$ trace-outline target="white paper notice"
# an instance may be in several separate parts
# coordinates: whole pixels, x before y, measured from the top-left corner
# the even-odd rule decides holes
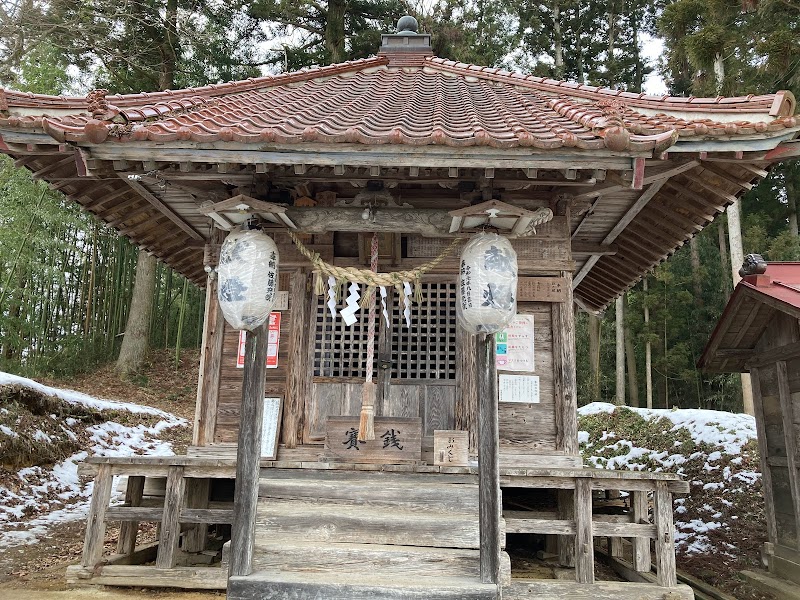
[[[512,371],[531,372],[535,371],[534,338],[534,316],[527,314],[517,314],[508,328],[495,334],[496,344],[496,362],[498,370],[505,371]]]
[[[499,377],[499,402],[505,402],[528,403],[540,403],[540,397],[539,376],[519,375],[509,375],[501,374]]]
[[[264,408],[262,424],[261,451],[260,456],[263,458],[275,458],[276,448],[276,438],[278,431],[281,403],[281,397],[268,397],[264,399]]]

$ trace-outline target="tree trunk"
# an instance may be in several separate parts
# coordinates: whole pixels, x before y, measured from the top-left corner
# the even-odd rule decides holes
[[[702,293],[701,266],[698,244],[696,236],[692,236],[689,241],[690,249],[690,255],[692,272],[692,276],[694,299],[695,308],[701,308],[703,304]]]
[[[624,327],[625,353],[626,356],[628,383],[630,402],[630,406],[635,407],[639,407],[638,380],[636,364],[636,359],[634,349],[633,338],[631,334],[630,326],[623,319]],[[625,300],[624,305],[627,310],[627,303],[626,296],[622,296]]]
[[[738,270],[741,266],[743,262],[743,251],[741,229],[741,225],[740,204],[738,200],[732,204],[727,208],[729,242],[730,246],[732,276],[734,288],[741,279]],[[743,403],[743,411],[749,415],[754,415],[754,409],[750,373],[742,373],[741,376]]]
[[[325,46],[328,52],[331,63],[339,63],[345,61],[345,24],[346,2],[343,0],[330,0],[328,3],[326,24],[325,29]]]
[[[644,302],[644,319],[646,335],[645,357],[646,363],[645,367],[646,371],[646,400],[648,409],[653,409],[653,392],[652,369],[652,350],[650,336],[649,322],[650,322],[648,290],[648,280],[646,275],[643,280]]]
[[[720,219],[718,225],[718,239],[722,272],[723,286],[723,290],[727,292],[732,287],[728,280],[728,273],[730,273],[730,268],[726,237],[725,223],[723,219]]]
[[[164,36],[159,47],[162,63],[159,74],[159,86],[162,91],[172,89],[175,85],[175,76],[177,65],[177,41],[178,37],[177,26],[178,0],[168,0],[166,6],[164,24]]]
[[[140,368],[144,360],[148,348],[149,338],[150,320],[153,304],[156,268],[157,260],[140,249],[137,262],[135,279],[130,309],[125,332],[119,356],[116,365],[116,372],[122,376],[127,376]]]
[[[625,405],[625,353],[624,330],[624,298],[621,296],[616,299],[616,394],[615,403],[620,406]]]
[[[713,66],[715,81],[716,91],[718,95],[722,95],[723,87],[724,86],[725,70],[723,57],[721,52],[717,52],[715,56]]]
[[[797,190],[794,169],[789,165],[784,166],[785,178],[785,185],[788,207],[788,221],[791,234],[796,237],[800,234],[798,230],[797,199]]]
[[[600,346],[601,330],[602,320],[596,315],[588,314],[589,340],[590,382],[591,401],[600,401]]]
[[[564,79],[563,41],[561,22],[561,16],[559,0],[555,0],[553,4],[553,17],[554,29],[553,34],[554,50],[555,72],[556,79]]]

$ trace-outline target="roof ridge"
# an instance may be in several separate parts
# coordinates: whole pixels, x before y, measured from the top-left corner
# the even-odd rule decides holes
[[[737,112],[737,107],[743,104],[754,104],[752,112],[762,112],[778,117],[793,116],[797,101],[789,90],[781,90],[771,94],[726,97],[722,96],[708,97],[657,95],[650,95],[644,92],[630,92],[620,89],[593,86],[586,84],[564,80],[553,79],[500,68],[488,67],[455,61],[434,56],[426,58],[425,65],[437,68],[453,73],[467,74],[496,81],[506,81],[513,80],[515,84],[539,90],[591,99],[603,97],[624,99],[627,105],[645,108],[671,108],[690,111],[708,109],[713,106],[713,110],[723,112]],[[664,104],[675,105],[668,107]]]

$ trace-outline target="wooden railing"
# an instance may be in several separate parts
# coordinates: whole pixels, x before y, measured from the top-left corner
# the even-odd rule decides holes
[[[630,538],[632,542],[634,568],[641,572],[649,572],[651,568],[650,540],[654,540],[658,584],[665,587],[677,586],[676,573],[672,493],[689,493],[688,483],[671,474],[585,469],[503,469],[500,480],[502,487],[566,490],[568,495],[560,494],[560,498],[572,497],[571,506],[559,506],[559,518],[528,511],[505,511],[506,534],[520,533],[557,535],[574,540],[574,560],[577,583],[594,583],[594,537],[605,537],[613,539]],[[631,493],[631,510],[629,514],[617,516],[593,515],[593,491],[626,491]],[[653,519],[649,517],[650,497],[653,503]]]

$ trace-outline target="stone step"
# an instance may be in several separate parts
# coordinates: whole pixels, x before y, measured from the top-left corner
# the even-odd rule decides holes
[[[382,544],[406,546],[420,546],[450,548],[479,548],[479,526],[477,514],[450,514],[435,512],[418,512],[371,506],[353,506],[273,499],[266,499],[259,502],[256,520],[256,541],[260,544],[268,544],[271,535],[290,535],[306,541],[320,541],[338,543]],[[503,532],[501,542],[505,542]]]
[[[416,577],[404,576],[390,577],[353,575],[349,573],[292,573],[268,571],[258,571],[243,577],[234,576],[229,579],[227,595],[228,600],[459,600],[496,600],[498,596],[497,585],[483,584],[475,577]]]
[[[258,496],[263,499],[291,499],[335,504],[377,506],[410,511],[427,511],[443,513],[460,513],[478,515],[478,485],[473,483],[444,483],[425,477],[401,477],[395,476],[383,477],[379,473],[368,474],[366,478],[362,474],[334,472],[328,473],[316,471],[313,476],[291,477],[286,476],[262,477]]]

